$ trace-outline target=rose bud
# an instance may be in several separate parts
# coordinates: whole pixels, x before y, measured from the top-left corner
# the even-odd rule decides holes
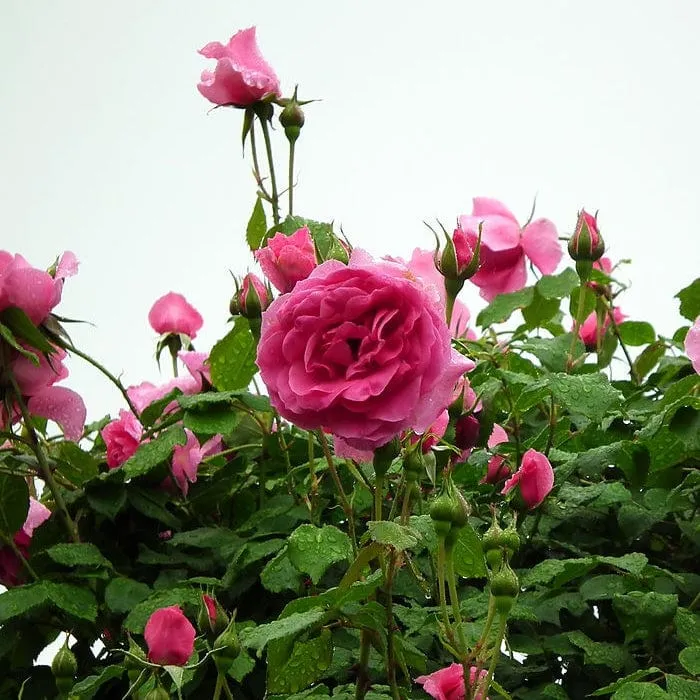
[[[479,437],[480,427],[479,420],[472,414],[465,414],[458,419],[455,426],[455,437],[454,441],[456,446],[462,451],[471,450],[477,443]]]
[[[293,144],[298,139],[301,129],[305,122],[305,115],[297,99],[297,87],[295,87],[293,97],[287,101],[279,117],[279,121],[284,128],[285,134],[289,142]]]
[[[249,319],[259,319],[272,301],[272,296],[271,292],[262,281],[254,273],[248,273],[242,280],[240,289],[236,281],[236,291],[230,309],[234,313],[233,303],[235,299],[235,313]]]
[[[76,658],[72,651],[67,647],[67,638],[65,643],[59,650],[53,660],[51,666],[57,688],[62,695],[67,695],[72,688],[74,684],[75,675],[78,667]]]
[[[503,494],[508,494],[517,484],[520,489],[520,494],[527,508],[533,509],[541,504],[552,489],[554,484],[554,473],[551,465],[546,455],[532,449],[528,449],[523,456],[520,467],[506,482],[501,492]]]
[[[602,256],[605,250],[604,241],[599,231],[596,218],[584,210],[579,211],[575,232],[569,240],[568,249],[571,258],[576,261],[581,261],[594,262]]]
[[[496,573],[492,575],[490,583],[490,590],[495,599],[497,611],[502,614],[507,614],[514,604],[519,592],[519,584],[518,577],[508,563],[504,562]]]
[[[194,651],[195,629],[178,606],[169,606],[155,611],[148,620],[145,627],[144,636],[148,649],[148,658],[153,663],[164,665],[184,666]]]
[[[308,227],[304,226],[289,236],[279,232],[267,240],[267,244],[254,253],[255,258],[260,265],[266,278],[282,293],[290,292],[298,282],[307,278],[317,265],[316,253],[313,241]]]

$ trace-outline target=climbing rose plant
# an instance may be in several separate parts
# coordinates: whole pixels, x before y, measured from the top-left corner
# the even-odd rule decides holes
[[[604,257],[605,239],[597,218],[584,209],[563,224],[567,237],[546,217],[519,219],[500,200],[482,197],[455,203],[453,233],[435,222],[436,247],[371,256],[329,224],[294,212],[295,153],[307,117],[296,91],[286,98],[276,74],[261,56],[253,27],[199,51],[216,62],[203,72],[198,90],[219,107],[215,117],[242,122],[243,145],[252,162],[257,194],[244,237],[265,279],[250,272],[236,281],[222,340],[203,352],[192,345],[205,320],[181,294],[170,290],[141,312],[157,334],[156,357],[171,360],[173,378],[129,387],[70,341],[61,288],[79,267],[74,253],[64,253],[47,270],[35,268],[19,254],[0,251],[0,582],[0,698],[44,698],[227,698],[448,699],[700,698],[700,575],[696,572],[700,545],[700,278],[679,291],[681,326],[668,336],[623,312],[621,264]],[[109,417],[86,423],[86,404],[70,387],[66,360],[89,362],[124,398]],[[458,295],[472,283],[485,301],[474,319]],[[48,644],[56,651],[51,667],[35,663]]]

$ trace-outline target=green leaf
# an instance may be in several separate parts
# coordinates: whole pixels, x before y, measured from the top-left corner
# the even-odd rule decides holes
[[[255,659],[250,656],[245,650],[241,650],[226,674],[239,683],[254,669],[256,664]]]
[[[31,361],[37,367],[40,363],[38,355],[30,351],[19,343],[10,329],[2,323],[0,323],[0,338],[4,339],[7,344],[8,344],[23,356]]]
[[[218,527],[203,527],[192,530],[178,533],[176,533],[168,543],[172,546],[185,546],[197,548],[212,549],[219,549],[236,545],[242,540],[230,529]]]
[[[523,350],[532,354],[541,362],[543,367],[553,372],[565,372],[568,363],[572,337],[572,333],[565,333],[553,338],[529,338],[522,343]],[[585,347],[578,337],[574,346],[574,356],[581,356],[585,351]],[[537,391],[538,387],[532,387],[531,391]]]
[[[267,692],[280,694],[297,692],[307,687],[322,677],[324,672],[329,668],[333,657],[333,648],[331,632],[327,629],[322,629],[320,636],[304,642],[300,641],[295,642],[291,650],[281,641],[272,642],[268,647],[267,663],[268,669],[268,679]]]
[[[700,615],[697,614],[685,608],[679,608],[675,617],[675,621],[678,638],[685,644],[689,646],[700,646]]]
[[[535,328],[542,327],[542,325],[556,316],[560,308],[560,300],[557,298],[546,298],[541,295],[536,286],[531,303],[522,309],[522,314],[528,328]]]
[[[260,248],[265,240],[267,231],[267,226],[266,217],[261,198],[257,197],[252,213],[247,225],[246,232],[246,240],[252,252]]]
[[[664,341],[653,342],[641,352],[633,362],[635,370],[639,378],[642,379],[647,376],[665,354],[666,349],[666,345]]]
[[[600,422],[608,412],[619,407],[623,398],[621,392],[613,388],[606,378],[601,374],[572,375],[557,373],[539,380],[551,390],[555,398],[559,401],[574,415],[581,415],[595,422]]]
[[[315,608],[302,613],[294,613],[281,619],[250,629],[242,630],[240,634],[240,641],[245,647],[256,649],[258,657],[266,645],[271,641],[294,635],[303,631],[322,621],[328,615],[324,609]]]
[[[524,573],[521,579],[523,586],[531,586],[535,584],[551,584],[550,588],[557,588],[570,581],[586,574],[596,566],[596,560],[592,557],[585,558],[558,560],[546,560],[536,565]]]
[[[181,527],[181,521],[167,509],[167,505],[172,502],[172,498],[166,492],[158,490],[132,486],[128,492],[128,500],[135,510],[152,519],[160,522],[169,527],[177,529]]]
[[[186,411],[184,418],[184,426],[199,434],[201,433],[209,435],[219,434],[224,435],[230,435],[239,423],[243,414],[230,407],[220,406],[214,406],[205,411]]]
[[[487,576],[483,550],[481,540],[470,524],[467,523],[460,531],[458,538],[454,546],[453,557],[455,572],[458,576],[469,578],[482,578]]]
[[[420,533],[413,528],[389,521],[368,521],[367,526],[370,537],[373,541],[386,546],[390,546],[399,551],[416,547],[421,539]]]
[[[302,577],[300,573],[291,562],[285,548],[269,561],[263,569],[260,575],[260,580],[263,586],[269,591],[277,593],[287,590],[297,591],[302,581]]]
[[[577,630],[568,633],[567,637],[572,644],[584,650],[584,665],[603,665],[611,668],[616,674],[623,668],[628,658],[628,655],[625,649],[619,645],[603,642],[595,642],[582,632]]]
[[[488,306],[481,311],[477,317],[477,324],[482,327],[486,327],[496,323],[505,322],[516,310],[525,308],[532,303],[534,296],[534,287],[526,287],[518,291],[506,294],[501,294],[495,297]]]
[[[61,543],[53,546],[46,550],[48,555],[56,562],[65,566],[73,567],[76,566],[94,566],[112,568],[111,563],[103,556],[98,547],[91,543]]]
[[[651,592],[634,591],[627,594],[614,596],[611,603],[625,633],[627,642],[637,639],[653,639],[674,619],[678,606],[678,597],[674,595]]]
[[[10,539],[21,529],[26,519],[29,508],[29,493],[26,481],[21,477],[0,472],[0,532],[5,538]]]
[[[604,600],[611,599],[614,595],[624,593],[628,590],[625,577],[617,574],[606,574],[588,578],[580,584],[580,594],[584,600]]]
[[[647,669],[640,669],[592,693],[591,696],[597,696],[610,694],[621,688],[625,684],[636,681],[646,677],[660,672],[660,669],[656,667],[652,667]]]
[[[680,291],[680,292],[674,296],[680,300],[680,312],[682,316],[692,322],[700,315],[700,278],[696,278],[691,284]]]
[[[325,571],[334,563],[349,560],[352,554],[352,547],[349,537],[335,526],[325,525],[319,528],[311,524],[302,524],[289,537],[287,553],[291,562],[299,571],[309,574],[314,584],[318,584]]]
[[[18,616],[23,615],[48,602],[49,599],[47,590],[43,582],[19,587],[10,588],[0,595],[0,624],[4,623]]]
[[[190,395],[182,394],[177,399],[180,406],[186,410],[196,409],[207,410],[213,406],[232,406],[235,400],[241,398],[246,393],[242,390],[237,390],[233,391],[226,391],[222,392],[210,391],[202,393]]]
[[[656,339],[656,335],[653,326],[647,322],[631,321],[625,321],[618,325],[618,329],[622,340],[627,346],[638,346],[653,343]]]
[[[11,307],[3,310],[0,314],[0,322],[10,329],[15,338],[20,338],[33,348],[41,352],[48,354],[54,353],[56,349],[54,347],[37,327],[29,318],[23,310],[15,307]]]
[[[184,445],[186,441],[186,435],[182,427],[176,426],[163,431],[150,441],[140,445],[136,453],[125,462],[122,468],[126,479],[145,475],[161,464],[169,460],[176,445]]]
[[[59,446],[59,453],[60,457],[63,461],[60,466],[60,473],[75,485],[80,486],[85,482],[97,476],[99,469],[99,463],[93,456],[83,450],[75,443],[68,441],[62,441]]]
[[[44,585],[46,589],[48,598],[59,608],[74,617],[86,620],[90,622],[94,622],[97,616],[97,605],[93,592],[87,588],[65,583],[57,583],[45,581]]]
[[[679,657],[679,661],[688,672],[693,675],[700,675],[700,646],[692,646],[681,650]]]
[[[547,299],[562,299],[568,297],[579,284],[579,277],[575,270],[571,268],[567,268],[557,275],[546,275],[539,279],[535,286],[540,295]]]
[[[256,342],[251,332],[248,320],[239,316],[235,321],[233,329],[222,339],[215,344],[210,353],[209,360],[213,384],[220,391],[228,391],[246,388],[253,378],[257,370],[255,362],[256,354]]]
[[[107,586],[105,590],[105,603],[114,613],[127,613],[140,603],[151,595],[152,591],[147,584],[127,578],[120,577],[112,580]]]
[[[581,319],[578,319],[582,322],[595,310],[597,302],[597,297],[594,291],[587,285],[583,287],[585,297],[584,298],[583,313]],[[579,286],[572,291],[570,298],[569,310],[572,317],[575,317],[578,312],[578,305],[582,287]]]
[[[121,677],[125,671],[124,667],[116,665],[111,665],[103,669],[99,675],[90,675],[76,683],[70,691],[70,696],[77,696],[82,700],[88,700],[93,697],[99,688],[110,681]]]
[[[669,697],[666,692],[657,685],[652,683],[636,682],[625,683],[612,697],[612,700],[655,700]]]
[[[686,679],[676,675],[670,674],[666,674],[665,678],[668,696],[674,700],[697,700],[700,696],[700,682]]]
[[[179,388],[175,388],[164,396],[151,402],[139,415],[139,420],[145,428],[151,428],[162,416],[164,409],[182,396],[182,392]]]

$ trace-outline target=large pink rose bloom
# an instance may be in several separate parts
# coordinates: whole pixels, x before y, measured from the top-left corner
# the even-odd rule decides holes
[[[455,382],[473,364],[451,348],[450,334],[440,309],[404,265],[387,261],[375,262],[366,252],[354,249],[348,267],[337,261],[328,261],[317,267],[308,278],[297,283],[293,291],[275,300],[263,315],[257,362],[273,404],[283,416],[305,429],[326,428],[357,450],[370,450],[379,447],[409,428],[419,433],[425,432],[449,403]]]
[[[199,91],[205,98],[218,105],[233,105],[239,107],[244,107],[259,101],[268,95],[281,95],[279,81],[274,71],[261,55],[256,40],[256,28],[252,27],[240,31],[233,36],[226,45],[216,42],[211,42],[198,51],[201,55],[217,61],[214,71],[206,70],[202,72],[201,81],[197,86]]]
[[[154,302],[147,318],[151,326],[158,334],[170,333],[175,334],[183,334],[193,339],[201,328],[203,324],[202,316],[182,295],[174,292],[170,292]]]
[[[112,469],[120,466],[137,452],[143,433],[143,427],[132,412],[121,409],[119,419],[109,423],[102,429],[101,434],[106,446],[108,467]]]
[[[489,301],[499,294],[517,291],[525,285],[527,278],[526,259],[530,260],[544,274],[552,274],[563,256],[556,228],[550,220],[543,218],[536,219],[522,228],[510,210],[498,200],[483,197],[473,199],[472,215],[464,215],[459,218],[459,225],[473,248],[476,243],[479,225],[483,223],[479,271],[469,279],[480,288],[480,296]]]
[[[437,700],[464,700],[465,696],[464,671],[462,664],[454,663],[449,666],[427,675],[416,678],[416,682],[421,684],[426,693]],[[473,689],[476,680],[477,668],[472,666],[470,670],[470,684]],[[481,683],[487,674],[486,670],[481,669],[478,679]],[[475,695],[475,700],[483,700],[483,693],[479,692]]]
[[[684,347],[687,355],[690,360],[695,371],[700,374],[700,316],[698,316],[686,335]]]

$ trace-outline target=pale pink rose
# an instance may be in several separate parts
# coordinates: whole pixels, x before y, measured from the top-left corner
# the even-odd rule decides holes
[[[21,391],[24,396],[31,396],[52,385],[68,377],[69,373],[63,362],[67,355],[65,350],[56,348],[55,352],[51,354],[49,360],[44,353],[39,353],[39,366],[35,365],[30,359],[18,354],[11,364],[12,373]]]
[[[505,479],[510,475],[511,471],[507,464],[504,456],[500,455],[493,455],[490,459],[487,465],[487,472],[480,482],[483,483],[495,484]],[[508,442],[508,435],[504,429],[499,424],[494,424],[492,432],[487,441],[487,447],[491,449],[497,445],[503,443]]]
[[[589,351],[595,350],[597,346],[597,341],[598,337],[603,338],[607,329],[610,324],[610,319],[607,313],[601,326],[599,324],[596,312],[592,312],[581,325],[578,332],[579,337]],[[626,316],[618,307],[613,307],[613,316],[616,324],[622,323]]]
[[[106,446],[108,467],[112,469],[120,466],[135,454],[140,444],[144,429],[132,412],[121,409],[118,419],[109,423],[102,429],[101,434]]]
[[[194,642],[196,635],[196,630],[177,605],[156,610],[149,618],[145,626],[144,635],[148,650],[148,658],[150,662],[163,665],[185,666],[194,650]]]
[[[465,233],[472,246],[476,246],[479,224],[483,223],[479,271],[470,280],[480,288],[480,296],[489,301],[499,294],[517,291],[525,285],[527,277],[526,259],[530,260],[544,274],[550,274],[554,272],[562,256],[556,228],[550,220],[542,218],[532,221],[522,229],[515,217],[506,206],[497,200],[488,198],[474,198],[472,214],[459,217],[459,226]]]
[[[201,81],[197,86],[200,93],[207,99],[217,105],[229,105],[244,107],[259,101],[269,95],[280,96],[280,84],[275,72],[263,58],[256,43],[256,27],[238,31],[225,46],[218,42],[211,42],[198,51],[201,55],[217,61],[214,71],[204,70],[201,75]]]
[[[149,324],[158,334],[184,334],[193,340],[203,324],[202,315],[179,293],[169,292],[154,303],[148,315]]]
[[[305,429],[327,428],[357,450],[376,449],[409,428],[422,434],[449,404],[455,382],[473,364],[451,348],[450,337],[441,309],[431,302],[423,288],[402,265],[385,261],[375,262],[366,252],[354,249],[348,267],[332,259],[317,267],[306,280],[299,281],[293,291],[275,300],[264,314],[257,361],[272,403],[284,417]]]
[[[695,371],[700,374],[700,316],[698,316],[686,335],[684,346],[687,355],[690,360]]]
[[[449,666],[427,675],[416,678],[416,682],[422,684],[424,691],[437,700],[464,700],[465,696],[464,670],[462,664],[454,663]],[[477,668],[472,666],[470,670],[470,684],[473,689],[476,682]],[[486,670],[482,668],[478,676],[479,683],[488,675]],[[475,700],[482,700],[484,693],[478,692],[475,696]]]
[[[307,278],[317,265],[314,245],[308,227],[302,227],[293,234],[289,236],[279,232],[269,239],[265,247],[255,251],[255,258],[260,265],[264,274],[277,289],[283,293],[291,292],[296,283]]]
[[[506,495],[518,484],[520,488],[520,493],[528,509],[532,509],[540,505],[552,489],[554,484],[554,475],[552,467],[547,457],[543,454],[530,448],[524,453],[520,466],[513,476],[507,480],[501,493]]]
[[[157,385],[147,381],[137,385],[133,385],[127,388],[127,393],[135,408],[140,413],[153,402],[165,397],[174,390],[179,389],[184,395],[193,395],[202,391],[205,387],[205,382],[211,386],[210,370],[206,362],[208,357],[207,353],[188,351],[179,351],[178,356],[191,376],[181,376],[174,378],[163,384]],[[177,402],[173,401],[164,409],[163,413],[171,411],[177,407]]]
[[[55,278],[46,271],[32,267],[20,254],[13,255],[5,251],[0,251],[0,311],[10,307],[21,308],[35,325],[41,324],[60,300],[64,277],[74,274],[77,269],[77,262],[73,253],[65,253],[60,262]],[[65,263],[61,265],[65,258]]]
[[[185,444],[175,446],[172,459],[172,475],[183,495],[187,495],[190,484],[196,482],[198,468],[204,458],[217,453],[221,451],[222,435],[216,435],[201,445],[192,431],[185,429],[187,440]]]
[[[50,517],[51,511],[39,501],[30,496],[28,513],[22,527],[13,537],[14,543],[26,560],[29,558],[29,547],[35,530]],[[23,571],[23,564],[10,546],[0,546],[0,583],[8,588],[18,585],[22,581]]]

